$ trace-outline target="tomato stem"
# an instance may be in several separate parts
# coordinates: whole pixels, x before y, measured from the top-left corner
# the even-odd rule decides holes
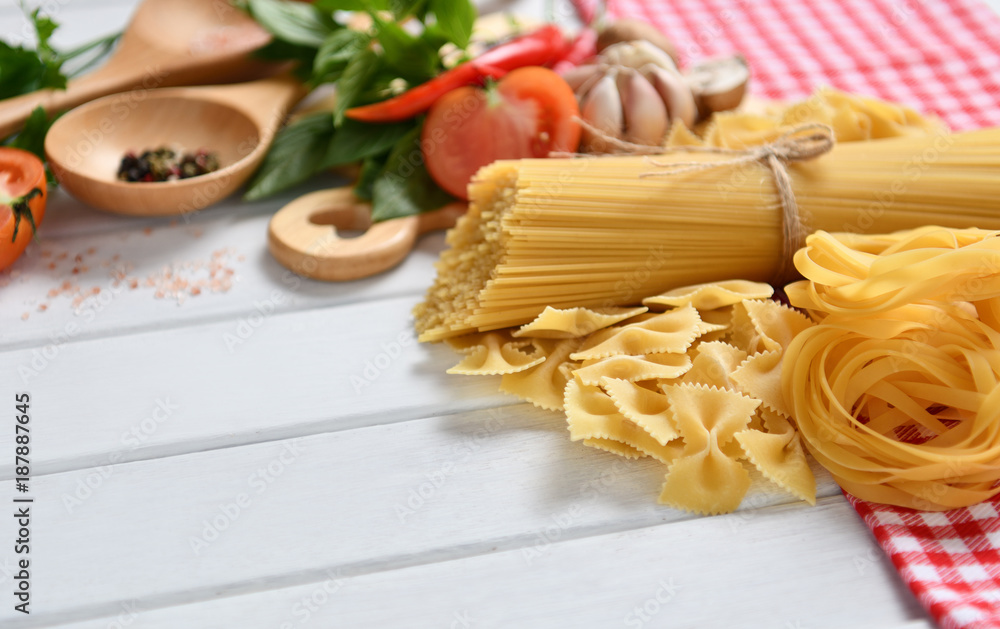
[[[25,195],[8,201],[14,216],[14,227],[11,242],[15,242],[17,237],[22,218],[26,218],[32,229],[33,236],[37,236],[37,228],[29,203],[33,199],[42,195],[41,189],[36,187]]]

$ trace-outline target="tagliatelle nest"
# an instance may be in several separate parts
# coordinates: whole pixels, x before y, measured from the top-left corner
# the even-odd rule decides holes
[[[1000,232],[929,227],[882,236],[816,233],[796,257],[796,267],[808,279],[788,286],[787,293],[793,304],[809,310],[820,323],[800,333],[785,351],[782,389],[811,452],[847,491],[864,499],[924,510],[943,510],[975,504],[1000,492],[1000,290]]]
[[[731,512],[738,507],[751,484],[748,466],[798,498],[815,503],[815,482],[796,432],[788,420],[781,390],[780,357],[796,333],[812,325],[804,316],[769,299],[774,290],[765,283],[732,281],[676,289],[643,301],[648,308],[588,310],[547,308],[537,319],[519,328],[467,335],[449,342],[472,354],[450,373],[502,374],[501,389],[543,408],[564,411],[572,441],[632,459],[650,457],[667,466],[659,502],[681,509],[707,514]]]

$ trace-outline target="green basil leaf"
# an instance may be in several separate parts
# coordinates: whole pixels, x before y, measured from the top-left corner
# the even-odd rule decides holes
[[[430,0],[429,7],[434,14],[437,26],[454,44],[463,49],[468,46],[477,12],[470,0]]]
[[[344,119],[344,112],[356,103],[359,95],[365,92],[371,79],[378,73],[380,65],[380,58],[371,50],[366,49],[355,56],[347,65],[337,83],[337,95],[334,106],[334,124],[339,127]]]
[[[310,4],[277,0],[249,0],[248,7],[251,14],[258,23],[275,36],[290,43],[319,48],[327,36],[339,27],[328,12],[322,11]]]
[[[420,126],[413,129],[394,146],[385,167],[373,184],[372,191],[373,202],[372,219],[376,222],[413,215],[440,208],[454,199],[440,188],[432,179],[426,169],[420,143]]]
[[[334,82],[339,79],[344,70],[352,58],[366,48],[371,38],[366,34],[348,29],[342,29],[329,35],[320,47],[314,59],[312,74],[314,84],[326,82]]]
[[[439,67],[438,49],[432,48],[419,38],[409,33],[396,23],[375,18],[377,38],[383,49],[386,65],[402,78],[412,85],[422,83],[436,75]]]
[[[356,197],[363,201],[371,202],[373,194],[373,185],[383,170],[389,154],[387,152],[383,154],[366,158],[363,162],[360,174],[353,190]]]
[[[288,126],[278,133],[260,168],[255,174],[244,196],[246,200],[257,200],[271,195],[302,182],[323,169],[322,160],[334,135],[333,119],[327,111],[306,117]]]
[[[413,128],[413,121],[408,121],[391,124],[371,124],[345,119],[337,131],[323,161],[324,167],[332,167],[359,161],[366,158],[387,152]]]

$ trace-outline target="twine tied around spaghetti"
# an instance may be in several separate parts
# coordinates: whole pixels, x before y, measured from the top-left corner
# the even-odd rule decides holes
[[[676,176],[682,174],[726,166],[738,166],[758,162],[767,167],[772,173],[777,187],[782,210],[782,248],[781,265],[778,270],[776,280],[787,281],[794,277],[794,253],[804,245],[806,233],[795,197],[787,167],[791,163],[813,159],[830,151],[836,143],[833,129],[828,125],[820,123],[806,123],[793,127],[769,143],[744,149],[703,146],[676,146],[665,148],[640,145],[614,138],[588,123],[581,121],[588,132],[607,141],[621,153],[647,155],[648,160],[658,170],[641,173],[639,178]],[[666,155],[674,153],[702,153],[732,156],[731,159],[708,162],[665,162],[653,160],[652,155]]]

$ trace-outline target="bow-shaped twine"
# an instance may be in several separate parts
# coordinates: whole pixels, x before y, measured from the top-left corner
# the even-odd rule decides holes
[[[661,155],[675,153],[703,153],[733,156],[732,159],[708,162],[691,161],[683,162],[663,162],[647,157],[648,161],[659,170],[640,173],[639,178],[673,176],[725,166],[739,166],[756,162],[760,162],[771,170],[777,186],[782,209],[782,258],[776,279],[783,282],[794,276],[793,254],[803,246],[806,233],[802,223],[787,167],[789,163],[814,159],[830,151],[836,142],[833,130],[829,125],[818,123],[806,123],[793,127],[770,143],[745,149],[699,146],[652,147],[630,143],[609,136],[601,130],[583,121],[584,128],[592,134],[606,140],[622,153],[652,155]]]

